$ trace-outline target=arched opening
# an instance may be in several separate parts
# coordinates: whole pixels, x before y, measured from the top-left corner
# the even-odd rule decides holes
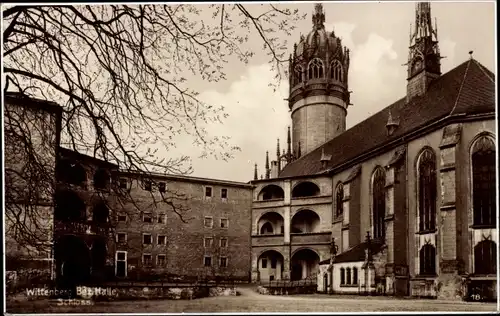
[[[343,71],[341,63],[340,64],[339,60],[335,60],[331,63],[330,70],[330,75],[331,79],[339,81],[342,81],[343,79]]]
[[[284,199],[284,192],[282,188],[276,185],[267,185],[267,186],[263,188],[260,192],[258,196],[258,200],[273,200]]]
[[[279,214],[275,212],[268,212],[261,217],[258,222],[258,230],[261,235],[272,234],[284,234],[284,221],[283,217]]]
[[[341,184],[340,184],[337,186],[336,193],[335,210],[336,208],[335,216],[338,217],[342,216],[343,214],[343,204],[344,194],[343,185]]]
[[[86,206],[84,201],[80,198],[76,192],[68,190],[64,190],[56,192],[55,197],[55,203],[54,218],[56,221],[75,222],[86,221]]]
[[[432,276],[436,275],[436,250],[434,246],[430,244],[425,244],[420,250],[420,275],[423,275]]]
[[[103,277],[105,272],[105,268],[107,251],[106,242],[102,239],[98,239],[94,241],[91,250],[92,271],[92,275],[98,277]]]
[[[62,182],[73,185],[84,186],[87,180],[87,175],[85,170],[81,164],[72,161],[68,159],[61,159],[58,163],[56,168],[57,172],[57,179]]]
[[[497,272],[496,265],[497,255],[496,242],[489,240],[483,240],[477,244],[474,248],[474,274],[496,274]]]
[[[283,255],[278,252],[274,250],[266,251],[259,256],[257,264],[258,264],[258,269],[259,273],[260,281],[269,281],[278,280],[282,279],[282,274],[284,270],[284,259]]]
[[[291,233],[309,233],[318,232],[320,229],[320,218],[316,212],[309,210],[301,210],[294,215],[291,222]]]
[[[105,202],[104,201],[100,201],[94,206],[92,214],[92,219],[93,223],[101,224],[106,223],[107,223],[109,215],[109,210]]]
[[[309,63],[308,70],[308,78],[311,79],[323,78],[324,76],[324,68],[323,63],[320,59],[316,58],[315,58]]]
[[[298,184],[293,188],[292,193],[292,198],[298,198],[316,196],[320,195],[320,191],[319,187],[315,184],[311,182],[302,182]]]
[[[385,193],[385,171],[379,166],[374,172],[372,180],[372,206],[373,228],[373,234],[374,238],[379,239],[383,239],[385,236],[385,225],[384,221],[385,217],[385,204],[386,200]]]
[[[57,239],[55,247],[55,256],[58,279],[64,285],[68,287],[72,287],[85,282],[89,280],[91,263],[88,247],[82,239],[72,235],[67,235]]]
[[[434,230],[436,226],[436,204],[437,192],[436,169],[436,161],[434,153],[430,150],[426,148],[419,157],[418,164],[418,192],[419,214],[419,231],[427,231]]]
[[[481,136],[474,144],[472,151],[472,170],[473,192],[473,225],[485,228],[491,228],[496,227],[496,218],[497,214],[496,203],[496,179],[497,171],[495,165],[495,145],[492,139],[486,136]]]
[[[317,253],[310,249],[304,249],[297,251],[292,257],[292,261],[291,280],[311,279],[315,280],[317,274],[319,270],[319,263],[320,259]]]
[[[110,175],[108,171],[104,169],[99,168],[94,174],[94,179],[93,177],[94,184],[94,188],[97,189],[105,189],[109,187],[110,181]]]

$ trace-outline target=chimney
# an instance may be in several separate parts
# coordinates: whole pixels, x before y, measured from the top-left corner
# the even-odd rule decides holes
[[[272,161],[271,164],[271,173],[270,177],[273,178],[277,178],[279,173],[278,164],[278,162],[276,161]]]

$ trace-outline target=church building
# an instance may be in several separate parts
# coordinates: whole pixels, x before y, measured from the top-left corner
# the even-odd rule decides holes
[[[307,36],[301,36],[290,57],[290,90],[288,99],[292,122],[288,132],[286,151],[281,152],[278,144],[276,161],[270,161],[266,154],[265,176],[259,180],[255,169],[252,211],[252,281],[264,283],[275,280],[317,280],[318,290],[330,293],[373,293],[459,299],[474,291],[496,297],[497,268],[496,263],[498,239],[496,189],[495,80],[493,73],[471,57],[445,74],[441,73],[437,28],[432,22],[430,2],[416,3],[415,22],[410,39],[407,68],[407,94],[360,123],[346,130],[346,116],[351,105],[348,81],[350,61],[349,50],[333,32],[324,29],[325,15],[321,4],[316,4],[312,19],[313,27]]]

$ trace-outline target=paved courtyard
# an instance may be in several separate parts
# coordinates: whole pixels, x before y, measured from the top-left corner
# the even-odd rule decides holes
[[[493,312],[497,310],[497,305],[492,303],[476,303],[454,302],[431,300],[383,298],[378,297],[336,296],[322,295],[318,294],[294,296],[276,296],[260,295],[248,288],[239,289],[241,296],[204,298],[195,300],[160,300],[140,301],[96,302],[89,306],[64,306],[59,302],[46,300],[11,304],[7,303],[7,311],[13,313],[145,313],[176,313],[189,312],[193,313],[208,312],[387,312],[433,311],[476,312]]]

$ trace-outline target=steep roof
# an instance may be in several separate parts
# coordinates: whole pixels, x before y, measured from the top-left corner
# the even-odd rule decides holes
[[[365,241],[355,246],[336,256],[335,255],[334,263],[351,262],[359,262],[365,260],[365,251],[368,247],[368,243]],[[372,240],[370,244],[371,251],[372,255],[378,254],[383,248],[384,244],[377,240]],[[329,264],[331,259],[327,259],[320,262],[320,265],[325,264]]]
[[[396,140],[430,124],[447,117],[451,117],[484,113],[495,113],[495,75],[474,59],[470,59],[436,79],[432,81],[426,94],[420,97],[413,98],[409,103],[403,98],[363,121],[293,162],[286,165],[279,175],[280,178],[313,175],[337,168],[359,157]],[[399,120],[399,125],[392,135],[388,135],[386,126],[390,113]],[[320,160],[323,151],[332,156],[324,169]]]

